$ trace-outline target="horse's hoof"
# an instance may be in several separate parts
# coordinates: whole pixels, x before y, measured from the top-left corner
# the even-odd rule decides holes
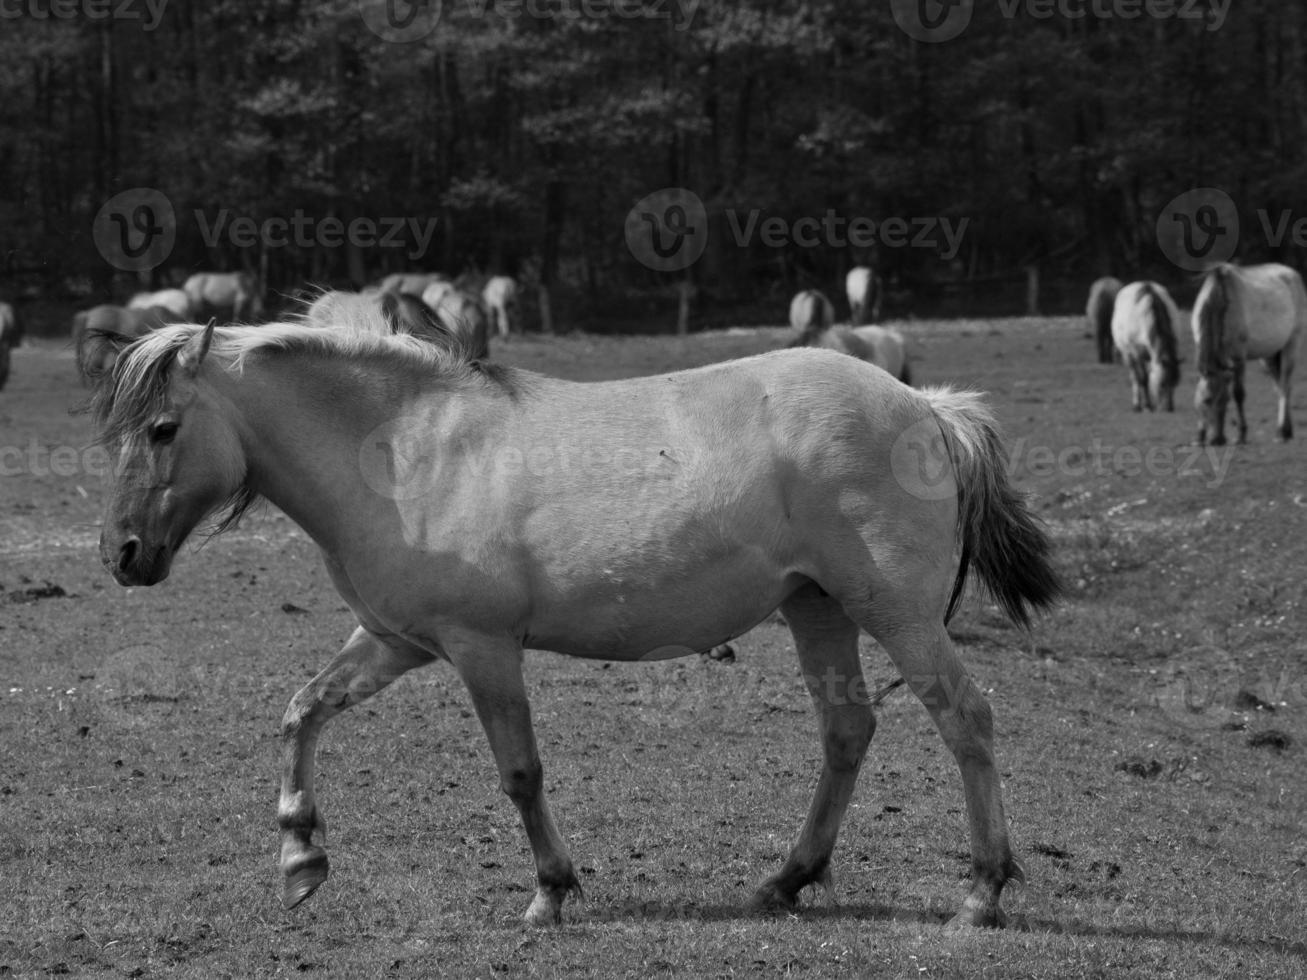
[[[706,655],[708,659],[724,663],[734,663],[736,659],[736,650],[729,644],[722,644],[709,651]]]
[[[775,882],[766,882],[754,892],[748,903],[748,909],[753,912],[792,911],[798,908],[796,896],[783,890]]]
[[[964,934],[981,928],[998,929],[1006,928],[1007,922],[1006,916],[1000,908],[994,907],[989,909],[979,908],[975,909],[965,908],[955,915],[944,927],[944,933],[951,935]]]
[[[561,902],[551,899],[547,896],[537,894],[523,916],[524,923],[532,927],[548,927],[561,925]]]
[[[310,897],[327,878],[329,867],[326,855],[313,859],[295,871],[287,875],[284,886],[283,899],[284,909],[289,910],[294,908]]]

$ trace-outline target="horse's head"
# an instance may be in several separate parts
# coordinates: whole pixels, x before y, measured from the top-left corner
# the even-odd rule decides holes
[[[237,510],[243,509],[245,467],[238,434],[223,409],[224,401],[200,375],[213,335],[213,326],[169,328],[132,343],[131,338],[92,329],[84,345],[83,370],[93,371],[105,359],[103,347],[114,349],[113,369],[94,378],[93,407],[101,428],[101,438],[117,456],[114,484],[106,505],[99,544],[102,561],[121,585],[153,585],[167,577],[175,553],[199,522],[226,502],[235,502]]]
[[[1195,390],[1195,408],[1198,415],[1198,440],[1200,444],[1224,445],[1225,441],[1224,432],[1224,420],[1230,397],[1233,374],[1233,370],[1217,369],[1200,375]]]
[[[1149,377],[1150,393],[1154,404],[1167,411],[1174,411],[1174,392],[1180,380],[1180,368],[1178,359],[1173,356],[1155,359],[1150,368]]]

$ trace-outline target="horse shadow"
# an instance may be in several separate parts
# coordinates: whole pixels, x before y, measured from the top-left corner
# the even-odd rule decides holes
[[[928,930],[942,929],[952,914],[923,909],[911,909],[880,903],[860,903],[813,905],[794,910],[755,910],[744,905],[728,904],[691,905],[665,901],[639,901],[631,900],[585,914],[576,920],[576,924],[599,924],[609,922],[635,923],[667,921],[724,922],[791,915],[810,921],[857,921],[915,925]],[[1105,924],[1077,918],[1056,919],[1010,912],[1007,931],[1024,933],[1164,941],[1196,945],[1212,945],[1238,950],[1256,950],[1307,959],[1307,941],[1286,939],[1220,935],[1145,922]]]

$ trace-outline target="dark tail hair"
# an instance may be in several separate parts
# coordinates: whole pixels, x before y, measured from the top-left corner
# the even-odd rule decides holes
[[[1199,373],[1205,376],[1219,373],[1226,366],[1223,360],[1225,316],[1229,301],[1227,280],[1232,267],[1224,263],[1213,266],[1206,274],[1198,299],[1202,301],[1201,308],[1195,303],[1194,321],[1197,337],[1197,347],[1196,360]]]
[[[1012,487],[1004,470],[1005,456],[996,423],[978,394],[931,387],[923,391],[941,428],[952,461],[958,490],[958,531],[963,554],[944,620],[951,618],[962,597],[970,566],[974,564],[984,585],[1014,623],[1028,628],[1032,611],[1048,608],[1063,590],[1050,561],[1051,542],[1019,493]]]
[[[1146,283],[1144,289],[1149,297],[1156,331],[1157,357],[1164,370],[1165,383],[1172,385],[1178,384],[1180,376],[1180,364],[1177,345],[1176,326],[1172,321],[1168,306],[1154,283]]]

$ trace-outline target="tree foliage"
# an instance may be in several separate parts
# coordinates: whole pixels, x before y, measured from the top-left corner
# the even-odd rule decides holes
[[[1165,203],[1192,186],[1217,186],[1234,197],[1244,222],[1239,258],[1297,261],[1302,249],[1290,239],[1268,241],[1260,212],[1307,217],[1303,196],[1307,127],[1307,14],[1300,5],[1244,0],[1220,21],[1121,15],[1132,4],[1063,0],[1051,6],[1024,1],[978,4],[967,31],[945,44],[915,42],[896,26],[890,3],[801,0],[444,0],[436,30],[412,44],[387,42],[366,27],[358,0],[173,0],[150,30],[143,0],[127,5],[141,19],[89,17],[87,0],[70,19],[40,17],[48,2],[30,0],[22,17],[0,23],[0,272],[30,289],[104,291],[119,287],[88,233],[98,208],[119,190],[146,185],[164,191],[179,213],[178,245],[152,279],[165,283],[199,268],[250,268],[278,290],[309,282],[347,286],[405,267],[512,272],[565,294],[577,318],[664,294],[677,277],[644,268],[623,241],[626,214],[637,200],[662,187],[685,186],[703,199],[710,221],[709,248],[688,274],[705,306],[728,307],[815,283],[832,291],[851,264],[874,260],[908,309],[948,294],[974,300],[990,291],[1016,303],[1027,266],[1075,296],[1097,274],[1177,276],[1159,251],[1154,226]],[[956,256],[931,248],[738,241],[748,214],[784,218],[947,218],[967,225]],[[202,234],[221,213],[233,218],[436,219],[437,232],[426,255],[408,230],[403,248],[311,242],[250,246]]]

